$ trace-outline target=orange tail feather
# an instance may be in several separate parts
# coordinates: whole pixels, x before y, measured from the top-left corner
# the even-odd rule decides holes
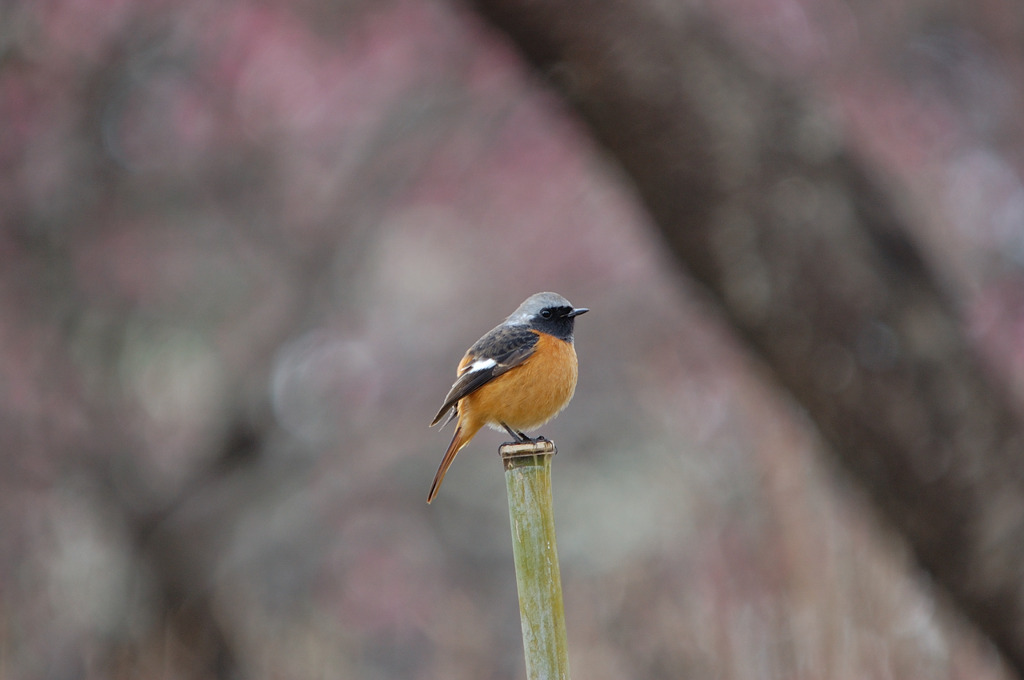
[[[456,429],[451,442],[445,454],[435,475],[427,500],[428,504],[432,502],[437,495],[442,482],[449,468],[458,452],[464,447],[475,434],[479,427],[467,430],[463,423],[460,422]]]

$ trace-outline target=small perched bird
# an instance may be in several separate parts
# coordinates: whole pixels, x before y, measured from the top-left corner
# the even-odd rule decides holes
[[[428,504],[435,498],[447,471],[457,454],[484,425],[505,430],[518,442],[533,441],[523,432],[539,427],[553,418],[566,406],[574,394],[578,372],[577,358],[573,344],[574,318],[590,310],[586,308],[574,308],[568,300],[556,293],[544,292],[530,296],[503,322],[473,344],[459,363],[456,380],[430,426],[436,425],[449,413],[446,423],[457,418],[455,433],[437,471],[427,499]]]

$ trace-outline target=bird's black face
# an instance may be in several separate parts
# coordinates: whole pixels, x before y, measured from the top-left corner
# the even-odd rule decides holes
[[[569,341],[573,340],[574,323],[575,317],[588,311],[588,308],[574,308],[570,306],[551,306],[541,309],[533,319],[533,327],[537,330],[554,336],[563,340]]]

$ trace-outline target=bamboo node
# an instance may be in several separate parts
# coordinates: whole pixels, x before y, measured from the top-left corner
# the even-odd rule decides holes
[[[545,439],[525,442],[507,442],[501,445],[499,449],[499,454],[507,467],[513,460],[518,458],[555,455],[557,450],[553,442]]]

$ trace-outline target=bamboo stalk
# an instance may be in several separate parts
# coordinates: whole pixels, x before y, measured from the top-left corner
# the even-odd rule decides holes
[[[556,449],[552,441],[542,441],[501,445],[500,452],[504,463],[508,497],[527,676],[528,680],[569,680],[567,644],[563,602],[552,506],[551,461]]]

